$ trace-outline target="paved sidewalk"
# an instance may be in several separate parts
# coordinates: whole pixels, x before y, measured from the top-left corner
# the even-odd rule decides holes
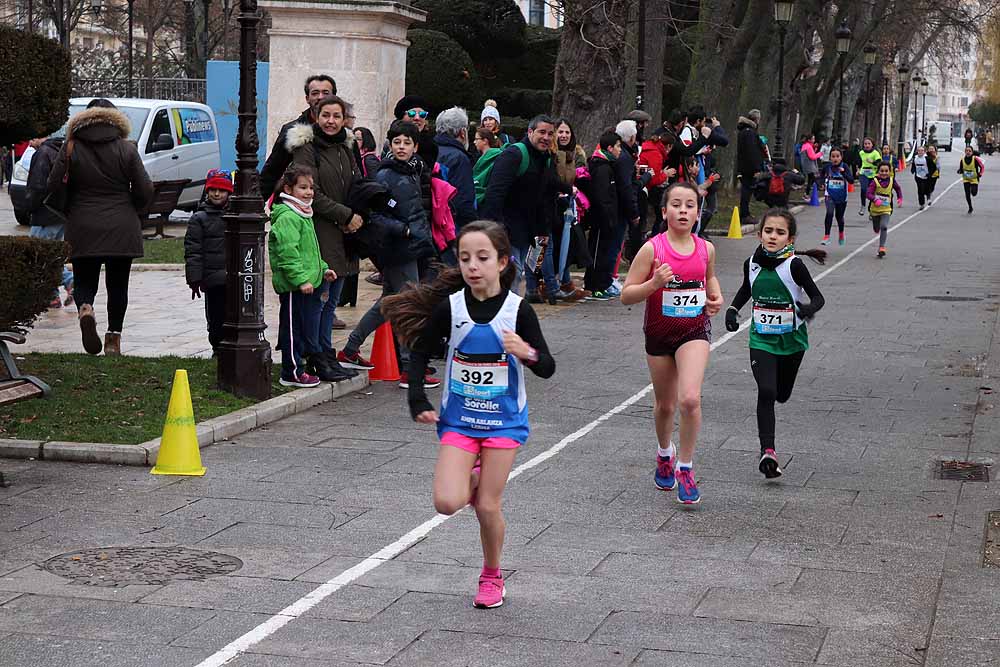
[[[1000,374],[1000,240],[994,227],[1000,207],[1000,192],[985,182],[975,217],[966,217],[960,187],[953,188],[931,209],[890,234],[888,258],[879,261],[870,245],[818,283],[829,303],[810,330],[812,343],[790,403],[778,407],[778,449],[787,474],[776,484],[765,483],[756,470],[755,387],[750,373],[745,331],[715,350],[705,384],[703,429],[695,465],[704,503],[688,510],[652,485],[654,442],[648,394],[583,434],[579,430],[641,391],[649,383],[641,348],[641,308],[594,302],[555,311],[541,323],[559,364],[551,381],[528,378],[533,433],[519,464],[570,438],[567,448],[512,481],[506,495],[508,600],[500,610],[471,609],[481,558],[476,520],[467,510],[435,527],[401,554],[380,564],[274,632],[265,631],[229,665],[281,667],[368,665],[643,665],[701,667],[789,667],[795,665],[964,667],[995,662],[1000,652],[1000,569],[982,568],[985,512],[1000,509],[997,484],[931,480],[931,470],[941,458],[990,461],[999,454],[995,377]],[[430,483],[437,446],[433,430],[408,421],[403,391],[384,384],[204,450],[205,478],[165,479],[124,467],[0,461],[16,485],[0,491],[0,665],[194,665],[433,517]],[[239,557],[243,567],[213,579],[115,587],[74,584],[39,567],[49,558],[81,548],[172,544]],[[727,300],[738,286],[738,267],[755,240],[718,242],[720,274]],[[833,247],[827,269],[871,237],[870,225],[854,211],[845,248]],[[820,237],[818,210],[801,213],[799,247],[813,247]],[[894,223],[913,212],[911,179],[903,177],[907,202]]]

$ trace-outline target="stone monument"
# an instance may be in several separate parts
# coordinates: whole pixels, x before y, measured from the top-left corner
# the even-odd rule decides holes
[[[268,90],[268,153],[283,124],[298,116],[305,107],[303,84],[309,74],[327,73],[335,78],[339,97],[354,105],[355,127],[369,127],[378,139],[384,136],[390,122],[394,105],[405,92],[406,56],[409,43],[405,35],[410,24],[425,21],[426,13],[403,2],[376,0],[261,0],[260,6],[268,11],[273,19],[270,31],[270,72]]]

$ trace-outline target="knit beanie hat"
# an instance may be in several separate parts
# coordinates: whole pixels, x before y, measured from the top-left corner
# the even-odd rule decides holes
[[[206,189],[217,189],[226,191],[231,193],[235,190],[229,172],[219,169],[211,169],[206,176]]]
[[[396,103],[394,110],[394,115],[397,120],[401,119],[408,109],[421,108],[428,111],[427,103],[424,98],[418,95],[405,95]]]
[[[481,113],[480,122],[481,122],[487,118],[491,118],[495,120],[499,126],[501,120],[496,101],[492,99],[488,99],[484,104],[484,108]]]

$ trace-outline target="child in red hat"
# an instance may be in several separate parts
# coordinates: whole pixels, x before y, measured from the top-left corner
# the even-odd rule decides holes
[[[184,240],[186,280],[192,292],[192,300],[204,295],[205,309],[209,339],[214,355],[221,340],[225,313],[225,291],[226,275],[223,213],[233,189],[233,183],[228,172],[214,168],[207,173],[205,195],[199,209],[190,218]]]

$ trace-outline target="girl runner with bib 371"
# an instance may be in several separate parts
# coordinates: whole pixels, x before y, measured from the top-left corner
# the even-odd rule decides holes
[[[784,403],[790,398],[798,370],[808,346],[806,324],[826,303],[801,259],[796,257],[794,249],[796,222],[792,214],[782,209],[771,209],[765,213],[760,228],[761,244],[750,259],[745,260],[743,270],[744,280],[726,314],[726,329],[732,332],[739,330],[738,311],[751,298],[753,320],[749,335],[751,368],[758,387],[757,417],[760,445],[759,469],[769,480],[782,475],[775,452],[775,402]],[[810,250],[802,253],[822,263],[827,256],[824,250]]]
[[[552,376],[556,368],[531,305],[509,290],[516,277],[509,240],[503,227],[493,222],[479,221],[465,224],[457,239],[459,269],[444,269],[435,281],[384,299],[382,309],[405,345],[411,345],[409,403],[412,417],[419,423],[436,424],[441,443],[434,475],[433,497],[436,511],[451,516],[468,504],[474,505],[480,525],[484,562],[474,606],[480,608],[501,607],[506,592],[499,565],[506,527],[501,510],[502,495],[518,448],[527,441],[529,429],[524,377],[525,368],[544,379]],[[447,341],[446,381],[439,414],[425,396],[422,379],[429,357],[441,347]]]
[[[700,502],[700,494],[693,475],[693,460],[697,437],[701,424],[701,390],[710,350],[711,325],[709,317],[719,312],[723,299],[714,267],[715,251],[713,244],[691,234],[698,219],[698,189],[690,183],[675,183],[665,193],[662,213],[668,230],[655,236],[644,244],[631,265],[620,300],[625,306],[646,301],[644,324],[646,354],[655,396],[654,418],[658,443],[657,466],[654,481],[661,490],[678,489],[678,501],[687,505]],[[680,407],[680,445],[679,458],[671,439],[675,410]]]

